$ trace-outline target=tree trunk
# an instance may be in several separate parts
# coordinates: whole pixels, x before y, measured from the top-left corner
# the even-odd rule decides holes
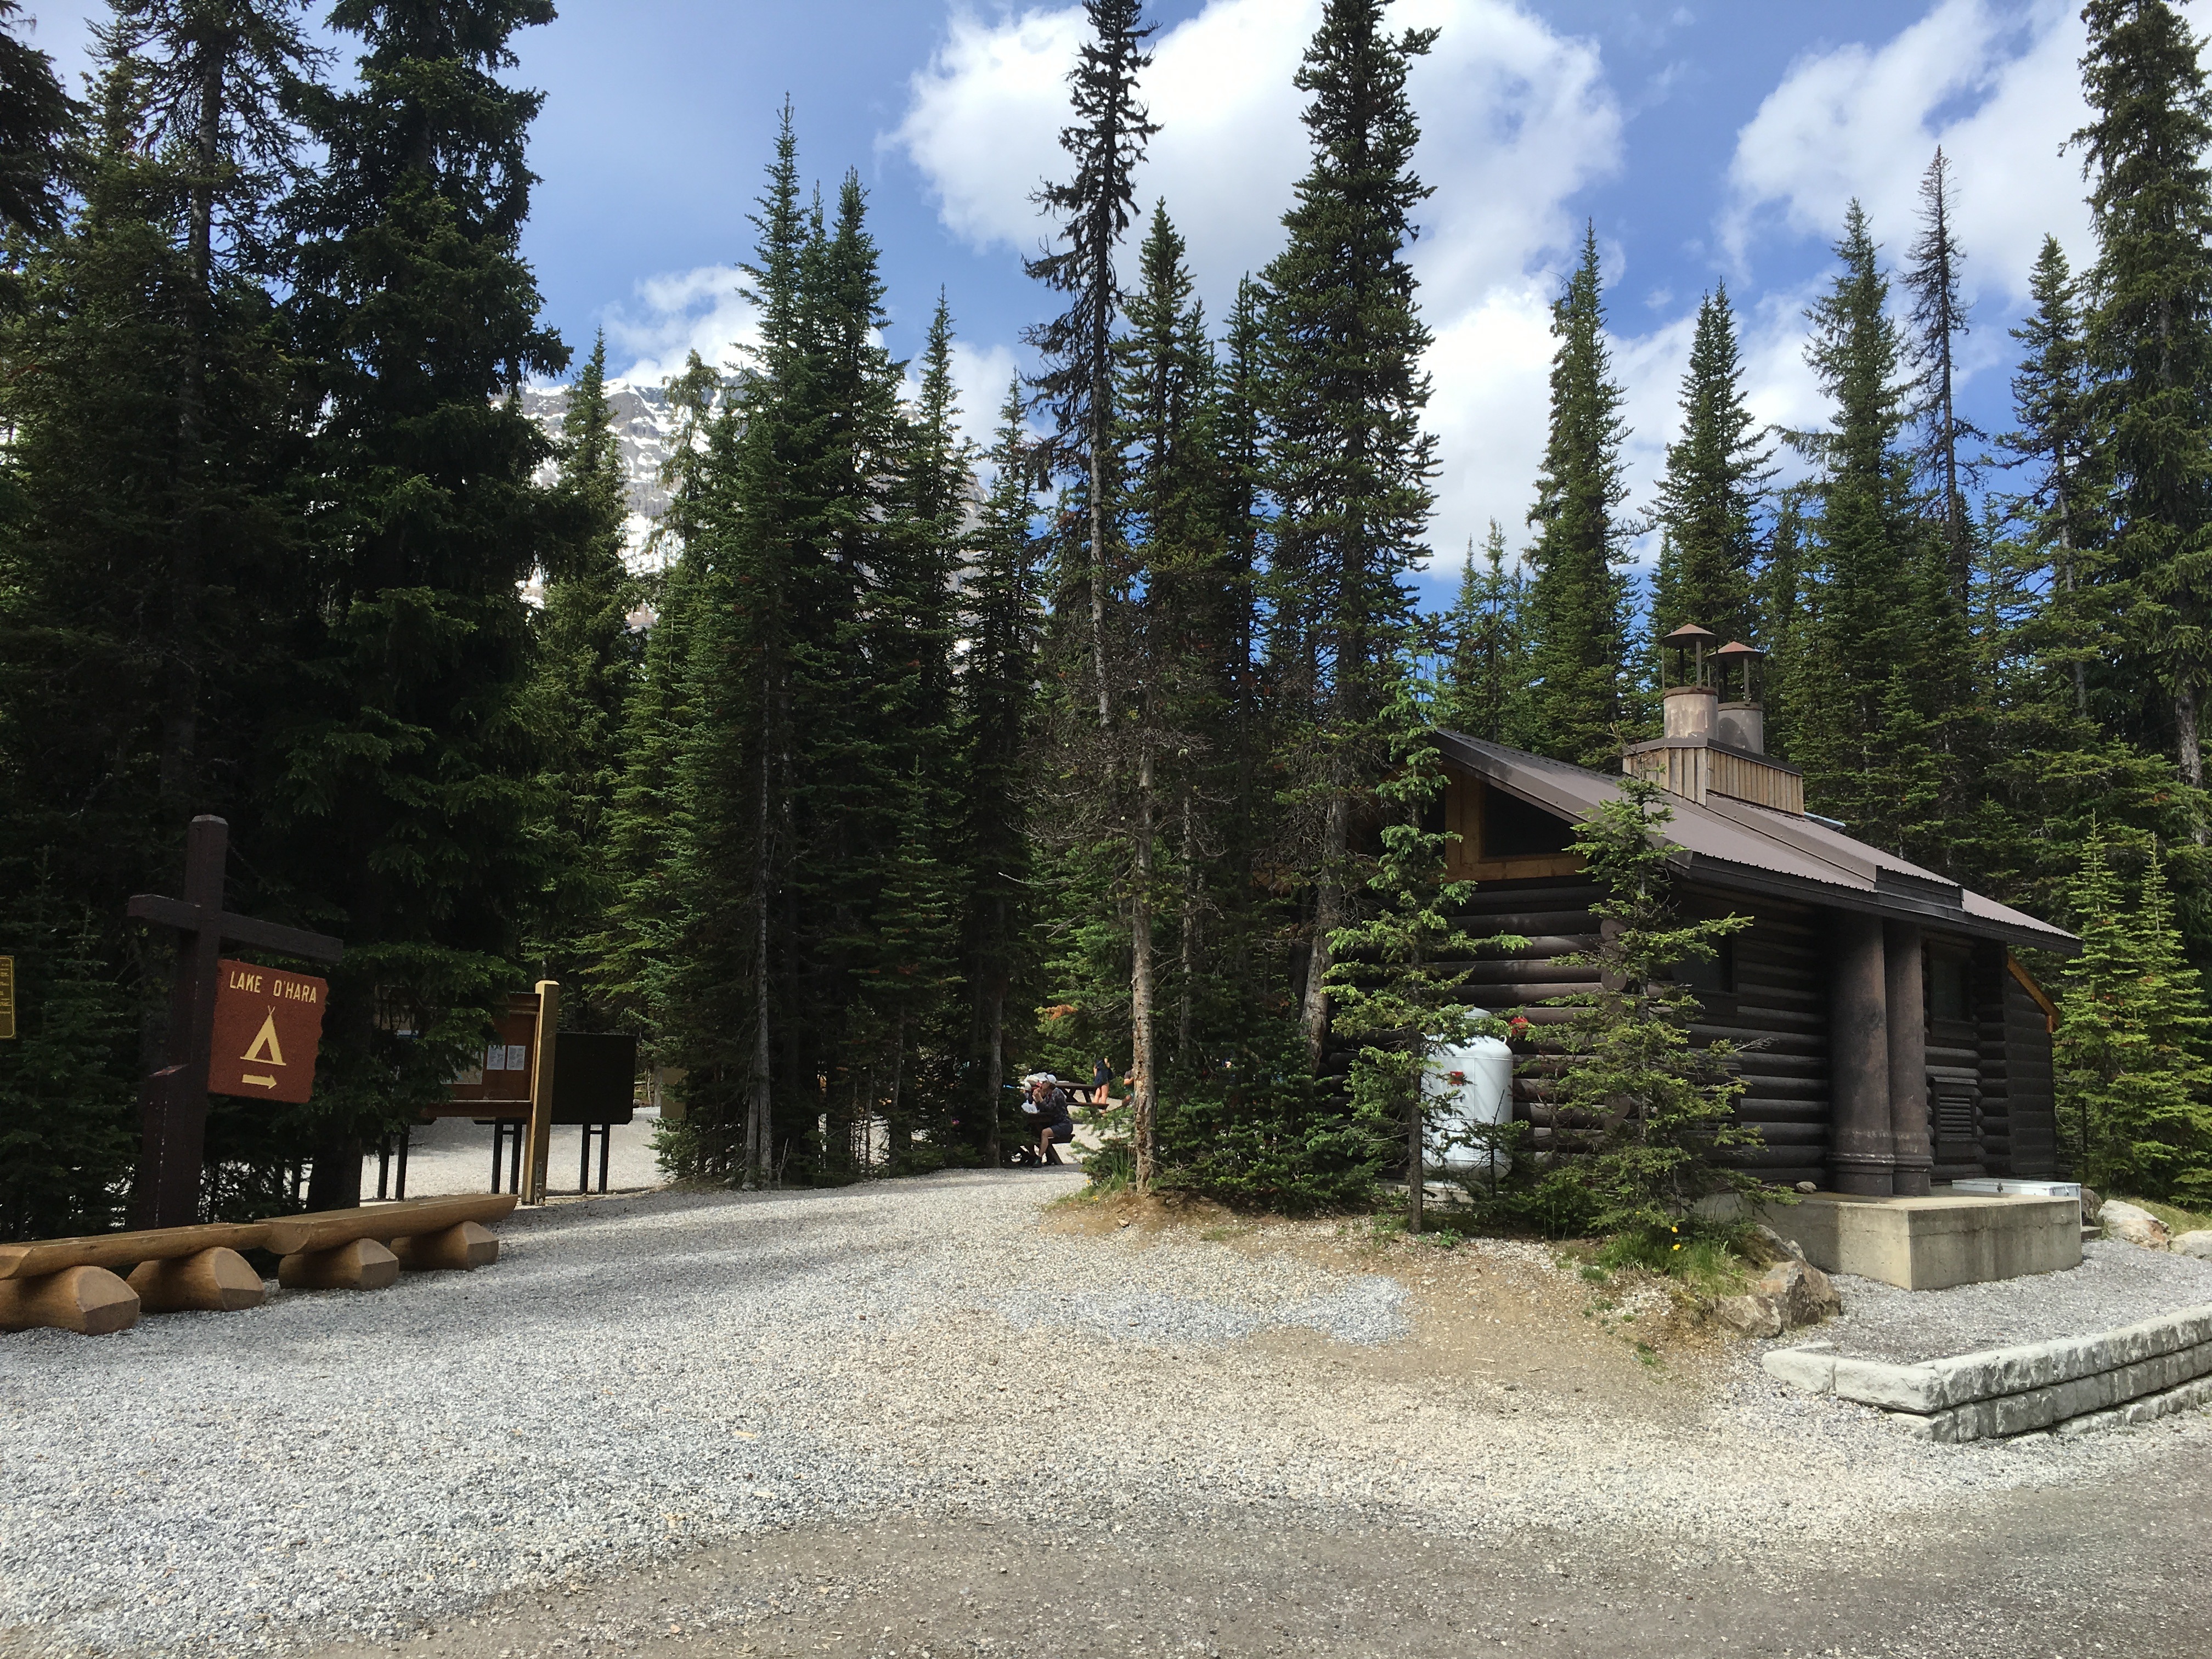
[[[2198,702],[2195,686],[2185,682],[2174,696],[2179,766],[2185,781],[2193,789],[2203,788],[2203,768],[2200,741]],[[2201,813],[2194,815],[2193,838],[2198,846],[2207,845],[2208,831]]]
[[[1176,1054],[1180,1066],[1189,1066],[1194,983],[1196,979],[1200,890],[1194,793],[1187,785],[1182,793],[1182,900],[1179,940],[1180,982]]]
[[[1324,980],[1332,959],[1331,934],[1345,924],[1341,878],[1349,843],[1350,802],[1340,792],[1329,801],[1325,821],[1316,909],[1301,1017],[1301,1030],[1311,1070],[1319,1074],[1327,1039],[1328,1005]]]
[[[769,746],[764,741],[761,757],[757,818],[755,977],[756,982],[755,1044],[744,1145],[743,1186],[749,1190],[765,1182],[771,1119],[772,1079],[769,921],[771,869],[769,831],[771,813]]]
[[[998,1169],[1003,1160],[1000,1129],[1000,1099],[1004,1082],[1004,1022],[1007,986],[1004,974],[994,973],[991,984],[988,1006],[985,1112],[985,1150],[990,1168]],[[1006,903],[1002,897],[996,903],[1000,937],[1003,937]]]
[[[1156,1170],[1157,1048],[1154,1018],[1155,993],[1152,927],[1152,884],[1154,848],[1153,755],[1149,742],[1140,749],[1138,768],[1134,848],[1135,887],[1131,907],[1133,1062],[1135,1077],[1133,1132],[1136,1189],[1141,1194],[1150,1192]]]

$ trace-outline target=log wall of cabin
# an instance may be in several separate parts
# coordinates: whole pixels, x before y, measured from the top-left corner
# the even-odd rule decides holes
[[[2027,1179],[2056,1179],[2059,1176],[2051,1040],[2044,1010],[2008,970],[2002,978],[2002,1037],[2008,1088],[2009,1174]]]
[[[1734,990],[1703,993],[1704,1017],[1692,1026],[1692,1040],[1701,1044],[1722,1038],[1738,1045],[1738,1073],[1747,1085],[1738,1106],[1740,1120],[1759,1129],[1764,1145],[1741,1156],[1765,1178],[1785,1184],[1823,1179],[1831,1130],[1826,999],[1820,918],[1811,908],[1686,892],[1683,909],[1691,915],[1749,914],[1754,924],[1733,939]],[[1516,1044],[1515,1115],[1530,1124],[1534,1148],[1546,1150],[1554,1139],[1544,1030],[1571,1020],[1574,1010],[1541,1006],[1552,998],[1598,988],[1591,969],[1561,964],[1559,957],[1595,950],[1600,938],[1594,883],[1580,875],[1485,882],[1462,915],[1467,931],[1479,937],[1521,935],[1525,945],[1486,951],[1469,964],[1460,995],[1465,1002],[1530,1022],[1530,1040]]]
[[[1705,1014],[1692,1028],[1694,1042],[1727,1040],[1740,1048],[1737,1071],[1747,1086],[1737,1108],[1740,1121],[1760,1130],[1763,1146],[1741,1156],[1763,1178],[1786,1185],[1808,1180],[1824,1186],[1832,1123],[1826,930],[1821,914],[1809,906],[1692,891],[1685,895],[1684,913],[1699,916],[1750,915],[1753,925],[1732,938],[1735,991],[1700,993]]]

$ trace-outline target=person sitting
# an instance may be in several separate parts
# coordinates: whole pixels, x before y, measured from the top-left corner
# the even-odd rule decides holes
[[[1055,1152],[1055,1144],[1068,1144],[1073,1139],[1074,1127],[1066,1090],[1050,1074],[1033,1074],[1024,1110],[1034,1115],[1038,1127],[1039,1163],[1058,1164],[1064,1162]]]

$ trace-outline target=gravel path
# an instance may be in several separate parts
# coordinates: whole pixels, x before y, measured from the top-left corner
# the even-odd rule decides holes
[[[1838,1274],[1834,1281],[1844,1301],[1844,1316],[1823,1325],[1817,1335],[1853,1356],[1907,1363],[2056,1338],[2094,1334],[2184,1308],[2212,1304],[2212,1263],[2110,1240],[2085,1244],[2081,1267],[2069,1271],[1933,1291],[1911,1291],[1878,1282]],[[1802,1334],[1770,1345],[1787,1347],[1807,1339]]]
[[[1792,1392],[1759,1374],[1750,1351],[1654,1367],[1581,1304],[1589,1289],[1531,1246],[1402,1247],[1386,1265],[1324,1224],[1211,1240],[1038,1229],[1038,1205],[1080,1184],[1073,1170],[957,1174],[826,1194],[656,1194],[564,1206],[504,1223],[502,1261],[477,1274],[422,1274],[374,1296],[282,1292],[247,1314],[165,1316],[97,1342],[47,1331],[0,1337],[0,1653],[216,1655],[407,1633],[517,1588],[575,1584],[764,1530],[885,1513],[1005,1518],[1055,1529],[1273,1514],[1310,1526],[1388,1524],[1472,1540],[1534,1526],[1616,1538],[1692,1563],[1861,1536],[1869,1524],[2128,1471],[2148,1442],[2134,1435],[1930,1448],[1893,1435],[1870,1414]]]

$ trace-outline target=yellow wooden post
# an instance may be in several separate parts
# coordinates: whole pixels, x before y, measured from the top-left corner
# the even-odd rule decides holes
[[[532,1075],[528,1152],[522,1203],[541,1206],[545,1200],[554,1093],[560,987],[550,980],[536,982],[538,1002],[536,1018],[534,1056]]]

